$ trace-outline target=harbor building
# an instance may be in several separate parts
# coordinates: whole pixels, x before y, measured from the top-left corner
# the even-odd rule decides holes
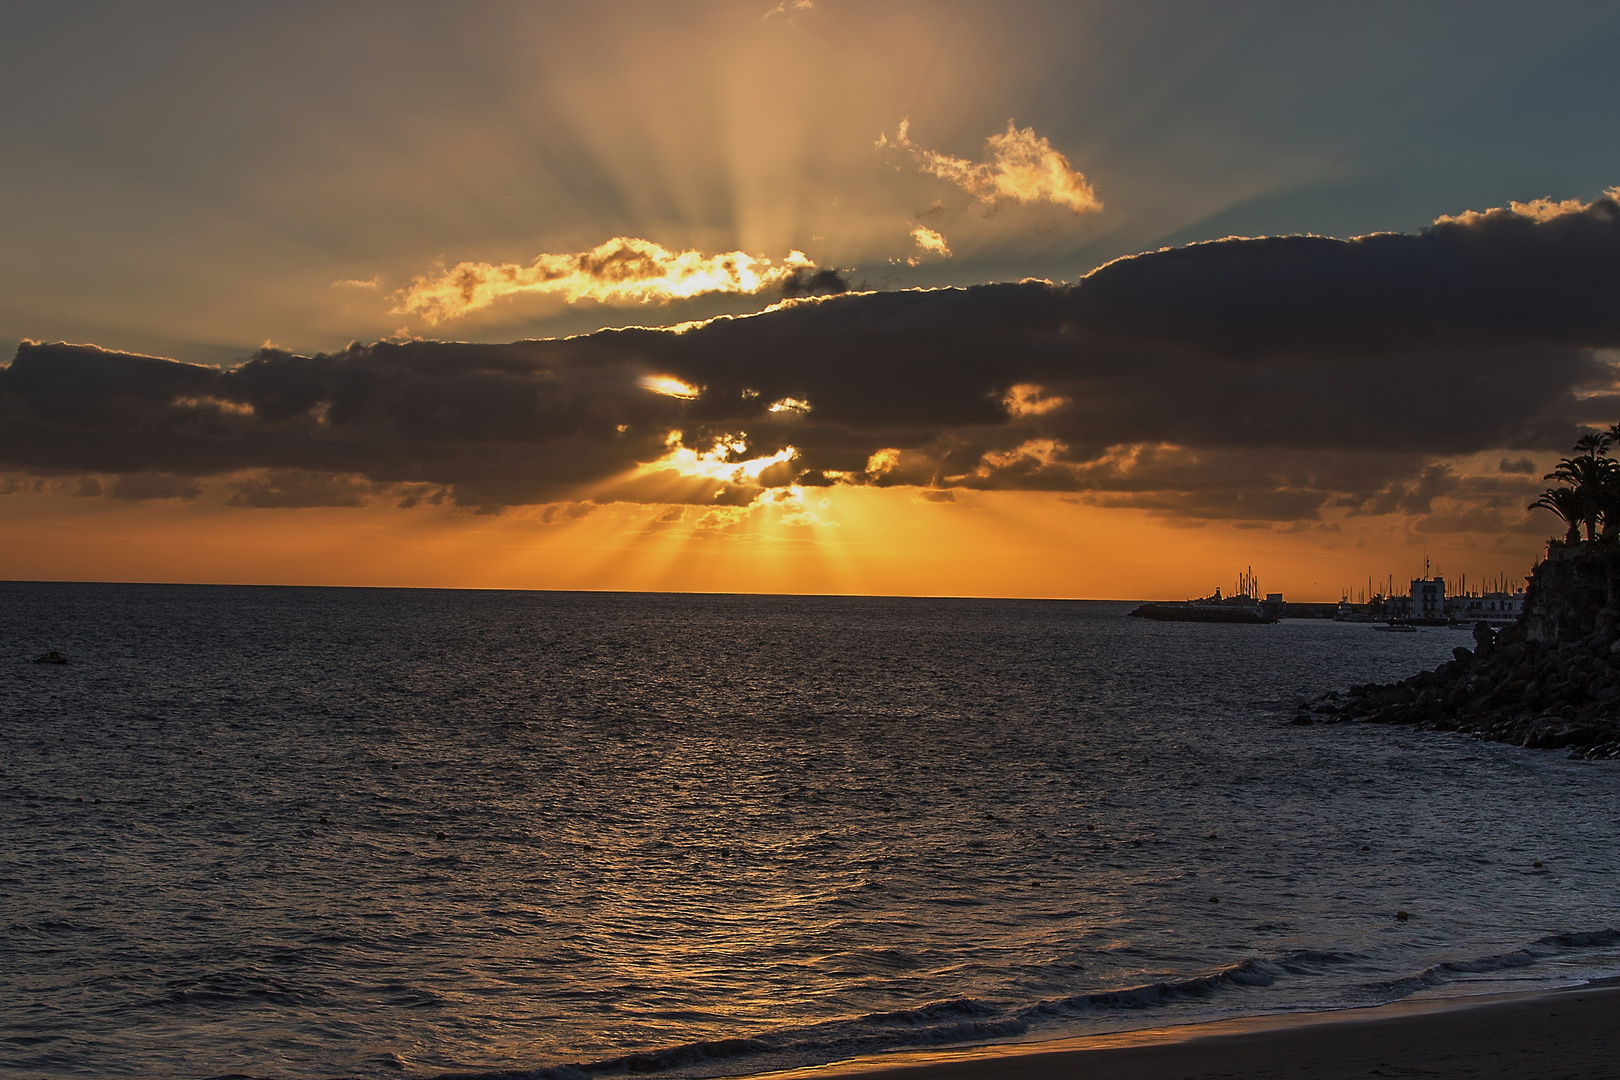
[[[1448,605],[1452,619],[1458,623],[1496,622],[1507,623],[1516,621],[1524,609],[1525,591],[1521,589],[1514,592],[1489,592],[1452,597]]]
[[[1438,576],[1431,578],[1412,579],[1410,591],[1410,618],[1414,622],[1442,623],[1448,621],[1445,593],[1445,582],[1443,577]]]

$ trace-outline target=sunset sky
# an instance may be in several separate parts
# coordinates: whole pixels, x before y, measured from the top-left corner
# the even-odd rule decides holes
[[[1522,577],[1557,523],[1527,506],[1583,426],[1620,421],[1620,10],[1611,4],[855,3],[844,0],[660,3],[12,3],[1,8],[0,333],[16,356],[0,373],[0,578],[1128,598],[1201,596],[1252,565],[1264,590],[1317,601],[1433,567],[1450,578]]]

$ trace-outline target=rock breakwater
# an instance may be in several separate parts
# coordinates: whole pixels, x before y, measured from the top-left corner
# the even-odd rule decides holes
[[[1367,684],[1330,692],[1302,704],[1292,723],[1351,722],[1406,724],[1429,730],[1460,731],[1485,739],[1535,748],[1568,749],[1571,757],[1587,759],[1620,758],[1620,549],[1609,543],[1554,544],[1530,579],[1524,616],[1517,623],[1495,631],[1483,622],[1474,628],[1475,648],[1455,648],[1452,660],[1393,684]]]

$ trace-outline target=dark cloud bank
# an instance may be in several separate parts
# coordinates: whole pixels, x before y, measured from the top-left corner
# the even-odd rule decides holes
[[[1425,513],[1439,495],[1473,499],[1474,527],[1488,527],[1490,507],[1520,511],[1534,455],[1566,450],[1580,424],[1620,419],[1613,366],[1599,351],[1620,346],[1620,206],[1607,197],[1582,208],[1523,208],[1447,219],[1418,235],[1385,234],[1345,241],[1305,236],[1218,241],[1116,261],[1071,287],[1037,283],[833,296],[680,332],[620,329],[572,339],[493,345],[430,342],[380,343],[307,358],[268,348],[224,371],[78,345],[24,343],[0,378],[0,467],[37,476],[109,475],[108,494],[184,496],[200,477],[232,474],[238,506],[354,505],[383,491],[406,500],[439,497],[482,509],[582,498],[746,504],[761,486],[627,473],[664,455],[672,429],[694,450],[746,432],[749,458],[794,446],[799,456],[762,474],[761,485],[847,483],[1076,492],[1100,504],[1144,506],[1196,518],[1308,520],[1330,505],[1362,513]],[[1435,459],[1487,451],[1508,453],[1494,478],[1459,478]],[[702,390],[691,400],[651,392],[639,379],[670,375]]]

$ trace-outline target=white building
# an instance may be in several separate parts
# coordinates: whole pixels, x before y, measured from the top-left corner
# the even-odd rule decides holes
[[[1444,621],[1448,619],[1445,597],[1445,585],[1443,577],[1437,576],[1431,579],[1412,579],[1410,593],[1411,604],[1410,618],[1415,621]]]
[[[1493,592],[1452,597],[1449,606],[1453,620],[1463,623],[1492,622],[1515,622],[1523,610],[1525,595],[1524,589],[1513,592]]]

